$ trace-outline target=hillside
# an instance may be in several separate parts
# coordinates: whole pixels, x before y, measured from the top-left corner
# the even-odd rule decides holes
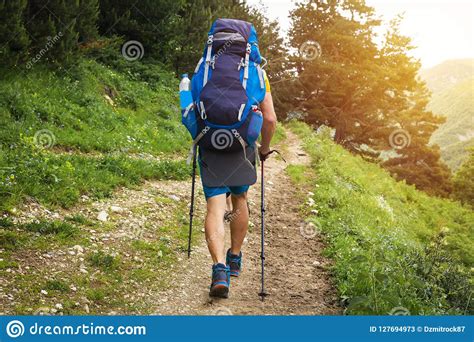
[[[441,148],[442,159],[455,171],[465,159],[467,155],[466,149],[474,145],[474,77],[463,81],[452,87],[434,94],[428,108],[436,114],[447,116],[447,120],[432,136],[430,142],[434,144],[438,144]]]
[[[437,115],[446,116],[446,122],[439,127],[433,134],[429,143],[439,145],[441,149],[441,157],[452,170],[456,171],[468,155],[466,149],[474,145],[474,60],[469,59],[447,61],[429,69],[421,70],[420,75],[426,82],[428,86],[433,93],[428,109],[432,111]]]
[[[429,143],[440,145],[441,153],[442,158],[452,170],[456,170],[467,157],[466,149],[474,145],[474,60],[455,60],[445,62],[430,69],[421,71],[421,77],[424,78],[428,86],[433,92],[428,108],[436,114],[447,117],[446,122],[435,131]]]
[[[307,229],[311,230],[310,225],[323,234],[328,245],[326,252],[335,262],[333,272],[340,295],[347,305],[347,312],[352,314],[393,313],[394,308],[413,314],[430,314],[474,312],[474,307],[470,297],[473,279],[474,247],[473,211],[462,207],[457,202],[431,197],[402,182],[397,182],[385,171],[376,165],[351,154],[332,141],[329,131],[320,130],[317,135],[305,125],[294,123],[290,127],[304,140],[304,146],[312,160],[310,168],[299,165],[289,165],[288,171],[295,183],[309,191],[303,211],[307,216]]]
[[[457,60],[449,60],[439,64],[431,68],[420,70],[420,75],[422,79],[426,81],[428,86],[432,92],[436,93],[442,91],[458,84],[470,78],[474,75],[474,59],[461,59]]]
[[[183,179],[189,175],[184,160],[174,159],[174,153],[186,151],[188,137],[180,124],[175,91],[176,81],[171,74],[156,66],[120,63],[111,67],[86,58],[65,72],[54,72],[42,65],[30,70],[26,76],[15,72],[5,72],[0,84],[0,194],[0,211],[10,210],[30,197],[50,207],[66,207],[74,205],[84,194],[96,199],[110,195],[112,190],[118,186],[128,186],[140,183],[142,179],[163,178]]]

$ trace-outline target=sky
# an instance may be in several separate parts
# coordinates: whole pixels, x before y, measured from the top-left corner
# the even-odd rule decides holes
[[[448,59],[469,58],[474,58],[474,0],[366,0],[367,4],[375,8],[376,12],[386,23],[398,14],[404,13],[404,19],[401,25],[401,32],[412,38],[413,45],[418,47],[412,52],[413,56],[420,59],[424,68],[431,67]],[[289,11],[294,7],[294,0],[246,0],[251,5],[262,3],[267,9],[268,16],[273,19],[277,19],[284,32],[288,30],[291,24],[288,18]]]

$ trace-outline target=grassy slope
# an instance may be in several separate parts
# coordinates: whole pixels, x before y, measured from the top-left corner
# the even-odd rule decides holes
[[[184,162],[174,161],[176,151],[185,156],[187,135],[179,122],[176,94],[176,81],[168,74],[157,67],[151,70],[155,75],[155,80],[145,81],[131,68],[120,72],[91,60],[83,60],[67,72],[53,72],[40,66],[25,74],[7,73],[0,83],[0,211],[9,209],[21,202],[26,197],[32,197],[47,205],[69,206],[75,203],[82,193],[98,198],[109,195],[114,188],[120,185],[132,185],[144,178],[162,178],[183,179],[189,174]],[[43,129],[54,136],[55,145],[50,148],[42,148],[40,135]],[[147,160],[130,158],[129,154],[144,154],[153,156]],[[109,101],[105,95],[114,98]]]
[[[292,124],[292,128],[304,139],[305,147],[312,159],[312,170],[302,170],[300,166],[289,166],[289,173],[296,182],[305,182],[312,190],[315,204],[307,210],[308,219],[321,229],[328,241],[328,253],[335,261],[334,271],[339,291],[348,306],[348,312],[358,314],[387,314],[394,308],[400,306],[406,308],[413,314],[460,314],[474,311],[472,296],[474,256],[474,231],[472,225],[474,213],[455,202],[431,197],[401,182],[397,182],[379,167],[352,155],[326,137],[312,133],[309,127],[301,124]]]

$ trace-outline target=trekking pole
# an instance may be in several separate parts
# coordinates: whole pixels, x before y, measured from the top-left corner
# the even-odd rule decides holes
[[[264,160],[261,160],[261,291],[258,295],[260,296],[262,301],[264,301],[264,298],[269,295],[267,294],[265,290],[264,283],[264,262],[265,258],[264,249],[264,223],[265,205],[264,196],[265,192],[264,179]]]
[[[194,212],[194,202],[195,188],[196,166],[196,147],[194,147],[193,154],[192,175],[191,199],[189,215],[189,224],[188,245],[188,258],[190,258],[191,250],[192,229],[192,225]]]

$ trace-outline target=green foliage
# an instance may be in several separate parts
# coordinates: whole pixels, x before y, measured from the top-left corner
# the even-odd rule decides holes
[[[180,34],[173,31],[173,23],[176,19],[178,12],[184,4],[184,0],[144,0],[140,1],[128,0],[118,2],[113,0],[100,0],[99,32],[104,36],[117,35],[125,37],[128,40],[137,40],[144,46],[144,57],[151,57],[160,60],[164,60],[168,52],[167,47],[167,42],[171,40],[175,34]]]
[[[17,147],[14,151],[0,150],[6,156],[5,165],[15,165],[12,169],[8,169],[6,174],[0,170],[0,175],[12,181],[0,183],[0,198],[2,199],[0,209],[5,210],[21,201],[26,196],[31,196],[48,205],[68,207],[76,203],[82,194],[87,194],[95,198],[102,198],[110,195],[116,186],[129,186],[140,183],[144,179],[186,179],[189,175],[189,170],[184,161],[161,161],[137,159],[122,155],[91,157],[80,155],[57,155],[43,151],[37,151],[33,148]]]
[[[308,126],[293,123],[292,127],[304,140],[305,148],[312,158],[311,171],[315,175],[307,178],[314,188],[312,196],[316,205],[307,208],[308,219],[321,229],[328,242],[327,253],[335,260],[334,271],[339,291],[350,314],[387,314],[395,307],[405,307],[412,314],[465,314],[474,312],[474,305],[470,297],[473,290],[473,277],[471,269],[474,264],[473,230],[474,212],[452,201],[431,197],[402,182],[397,182],[379,167],[349,153],[322,134],[314,134]],[[299,173],[292,170],[293,179],[298,180]]]
[[[2,228],[0,231],[0,246],[6,250],[14,250],[18,247],[20,246],[21,242],[17,234],[11,231],[5,230]]]
[[[15,64],[17,63],[21,53],[27,48],[30,42],[23,20],[23,13],[27,4],[27,0],[9,1],[2,0],[0,3],[0,64]]]
[[[65,293],[69,292],[69,287],[65,282],[61,280],[54,279],[52,280],[47,280],[44,287],[47,290],[52,291],[56,291]]]
[[[42,220],[38,221],[34,221],[23,225],[22,228],[30,232],[38,233],[44,235],[57,235],[64,238],[67,238],[77,234],[78,230],[77,227],[65,222],[59,221],[51,221]]]
[[[454,197],[462,202],[472,206],[474,209],[474,148],[471,148],[469,157],[461,166],[455,175],[453,180],[454,186]]]
[[[112,271],[118,268],[118,267],[120,263],[119,259],[111,255],[105,253],[101,251],[88,255],[87,259],[91,266],[93,266],[99,268],[104,271]]]
[[[94,224],[95,223],[84,216],[80,214],[76,214],[74,215],[65,217],[65,221],[77,223],[84,226],[93,226]]]
[[[63,65],[76,61],[75,54],[78,48],[78,42],[87,41],[97,36],[97,32],[96,23],[98,15],[98,0],[83,0],[71,2],[67,2],[63,0],[29,0],[24,19],[29,33],[34,43],[32,46],[33,58],[29,60],[27,67],[28,69],[40,60],[43,62],[51,62]]]

